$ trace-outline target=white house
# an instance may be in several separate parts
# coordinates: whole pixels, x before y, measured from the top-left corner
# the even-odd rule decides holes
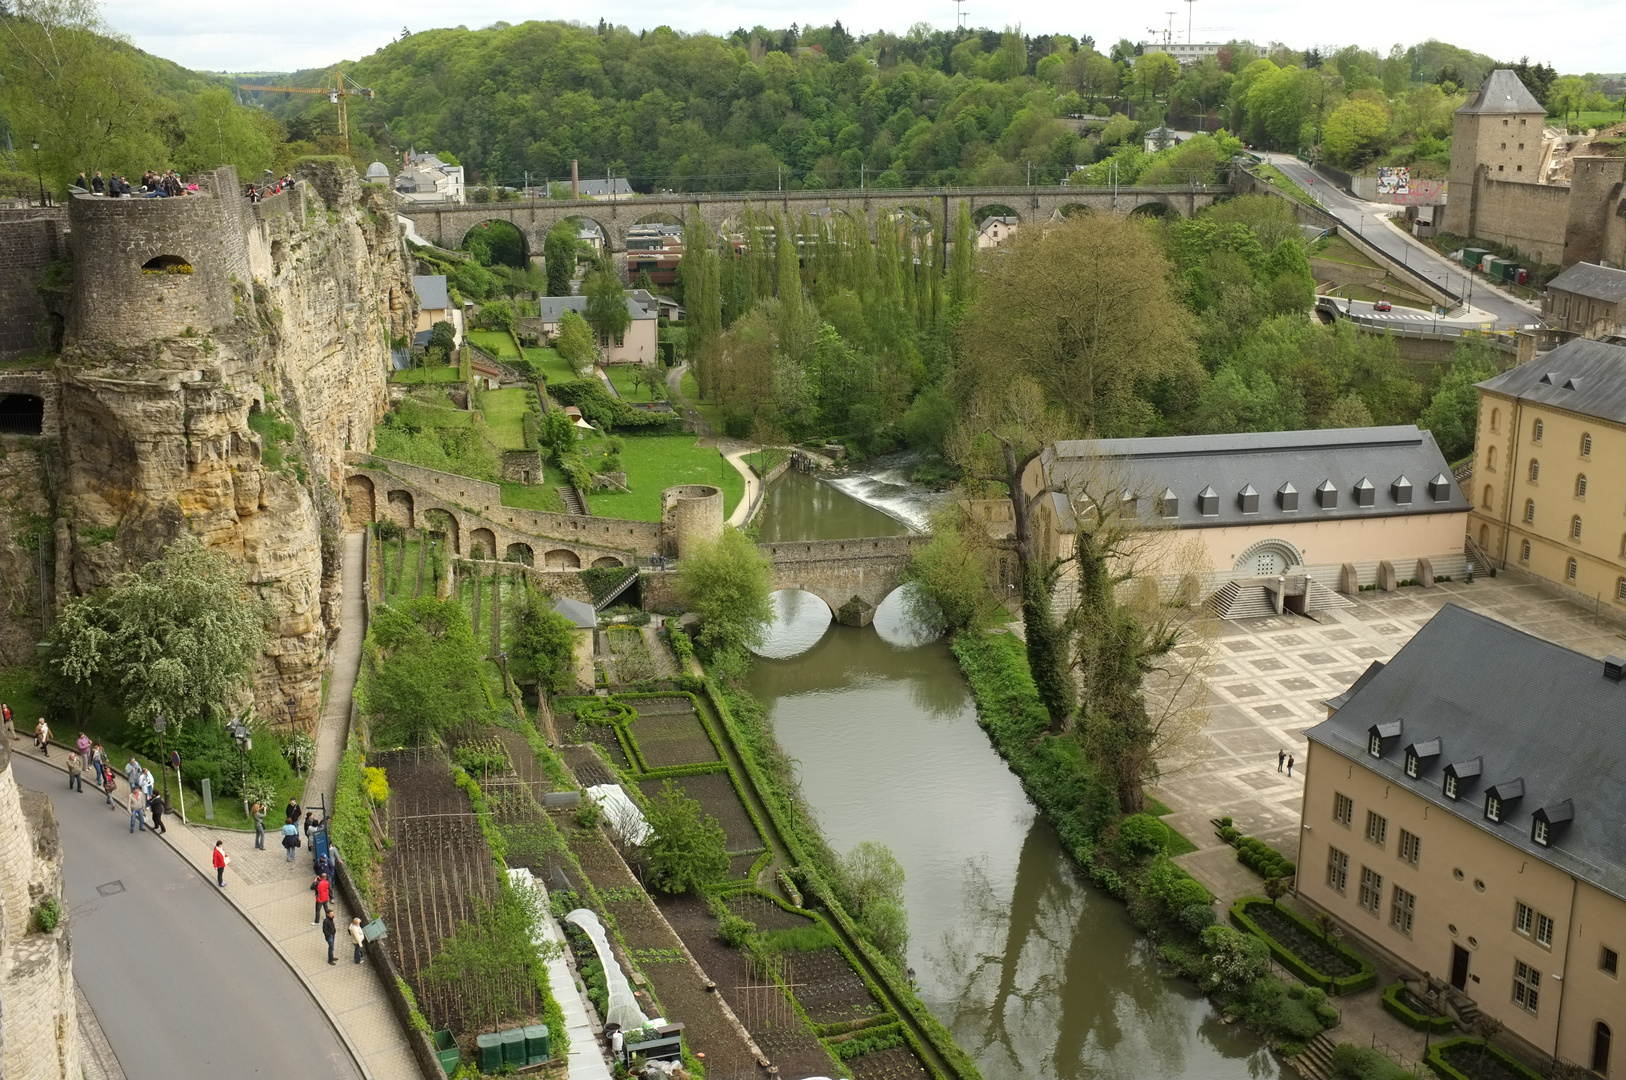
[[[421,203],[464,203],[466,199],[464,168],[460,165],[448,165],[432,153],[419,154],[413,150],[408,152],[404,169],[395,176],[394,187],[396,192],[409,201]],[[373,172],[369,169],[369,179]]]
[[[1020,228],[1021,223],[1019,218],[1012,216],[993,216],[984,220],[979,228],[977,239],[978,250],[993,248],[1004,242]]]

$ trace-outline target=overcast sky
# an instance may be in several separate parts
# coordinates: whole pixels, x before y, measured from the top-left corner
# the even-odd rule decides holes
[[[199,70],[286,71],[319,66],[372,53],[397,36],[404,25],[414,31],[463,24],[474,30],[500,20],[567,18],[596,21],[599,17],[639,30],[665,20],[677,30],[725,33],[739,26],[825,23],[837,18],[857,33],[883,29],[901,33],[918,20],[949,28],[956,17],[952,0],[895,0],[883,5],[842,0],[814,5],[767,0],[733,3],[705,0],[673,7],[609,0],[596,5],[539,6],[510,0],[487,0],[483,3],[357,0],[311,8],[275,3],[151,3],[134,0],[104,0],[107,21],[145,50]],[[1503,60],[1527,55],[1569,73],[1626,71],[1626,2],[1619,0],[1438,0],[1417,4],[1330,3],[1323,0],[1195,0],[1195,40],[1281,41],[1294,47],[1354,44],[1381,49],[1435,37]],[[1057,0],[966,0],[967,24],[994,26],[1020,21],[1027,33],[1090,34],[1102,48],[1124,36],[1138,42],[1169,26],[1171,9],[1177,40],[1185,40],[1188,4],[1175,0],[1138,0],[1095,7]]]

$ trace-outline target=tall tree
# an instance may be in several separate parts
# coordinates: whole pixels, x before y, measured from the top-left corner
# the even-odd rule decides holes
[[[213,87],[198,94],[185,118],[185,140],[176,152],[176,166],[187,171],[202,171],[226,164],[235,165],[239,177],[247,179],[258,176],[271,165],[273,153],[272,137],[275,124],[267,115],[239,106],[229,90],[223,87]]]
[[[626,292],[619,277],[613,271],[599,270],[589,276],[582,288],[587,298],[584,316],[607,347],[612,346],[631,324],[632,316],[628,306]]]
[[[757,643],[773,615],[770,594],[770,566],[746,535],[727,525],[717,540],[699,543],[680,563],[679,591],[687,607],[701,617],[700,643],[715,653],[736,652]]]
[[[575,223],[569,220],[556,222],[549,230],[544,241],[544,260],[547,283],[547,296],[571,296],[571,283],[576,271],[578,254],[580,247]]]

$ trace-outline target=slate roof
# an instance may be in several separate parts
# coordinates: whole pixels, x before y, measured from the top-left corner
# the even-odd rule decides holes
[[[1548,288],[1564,291],[1611,303],[1617,303],[1626,298],[1626,271],[1590,263],[1581,262],[1567,269],[1548,282]]]
[[[1053,482],[1065,484],[1075,477],[1104,473],[1096,482],[1119,482],[1141,496],[1142,513],[1154,520],[1184,528],[1195,528],[1468,511],[1470,505],[1450,476],[1449,468],[1429,431],[1407,426],[1132,439],[1063,441],[1045,451],[1045,463]],[[1178,512],[1171,517],[1152,504],[1164,493],[1172,491]],[[1250,485],[1257,493],[1257,510],[1244,513],[1241,495]],[[1356,487],[1364,482],[1372,487],[1372,506],[1358,506]],[[1336,494],[1336,506],[1322,507],[1317,489],[1329,484]],[[1281,491],[1290,484],[1297,496],[1297,510],[1285,509]],[[1211,488],[1216,497],[1213,513],[1204,515],[1200,496]],[[1402,479],[1410,484],[1409,503],[1394,486]],[[1100,457],[1118,461],[1099,464]]]
[[[1519,400],[1552,406],[1570,412],[1626,424],[1626,347],[1577,337],[1532,360],[1479,384],[1481,388]]]
[[[544,323],[556,323],[566,309],[581,314],[585,313],[587,298],[583,296],[566,296],[564,297],[540,297],[539,302],[539,316]],[[632,295],[627,295],[626,300],[629,312],[634,320],[651,320],[659,316],[647,308]]]
[[[1446,605],[1380,670],[1371,675],[1330,718],[1306,731],[1309,740],[1350,758],[1449,813],[1534,857],[1616,896],[1626,899],[1626,692],[1626,683],[1605,678],[1604,663],[1455,605]],[[1445,766],[1480,759],[1479,777],[1464,781],[1459,799],[1445,798],[1441,784]],[[1439,756],[1424,761],[1418,779],[1406,777],[1404,748],[1419,740],[1441,740]],[[1562,820],[1564,802],[1572,802],[1573,818],[1555,829],[1550,847],[1532,840],[1533,814],[1544,809],[1551,820]],[[1484,792],[1493,787],[1505,793],[1516,789],[1522,783],[1522,797],[1503,803],[1501,823],[1484,818]],[[1384,740],[1382,757],[1373,759],[1367,751],[1369,728],[1397,721],[1403,726],[1398,738]]]
[[[595,179],[580,179],[578,183],[580,194],[584,197],[601,198],[614,194],[618,196],[632,195],[633,191],[627,178],[623,177],[617,177],[610,181]]]
[[[1514,72],[1507,69],[1496,69],[1488,76],[1478,89],[1456,112],[1464,115],[1487,114],[1545,114],[1546,110],[1533,96]]]
[[[445,275],[413,275],[413,288],[418,297],[421,309],[442,310],[451,307]]]
[[[596,628],[597,620],[595,609],[590,604],[567,597],[561,597],[552,604],[552,610],[562,615],[572,623],[573,628],[588,630]]]

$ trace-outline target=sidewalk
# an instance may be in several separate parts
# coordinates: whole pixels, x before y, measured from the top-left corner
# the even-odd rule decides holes
[[[747,447],[725,454],[726,459],[744,479],[745,487],[742,499],[728,519],[727,524],[738,528],[747,525],[751,515],[756,506],[762,484],[760,479],[744,459],[753,450]]]

